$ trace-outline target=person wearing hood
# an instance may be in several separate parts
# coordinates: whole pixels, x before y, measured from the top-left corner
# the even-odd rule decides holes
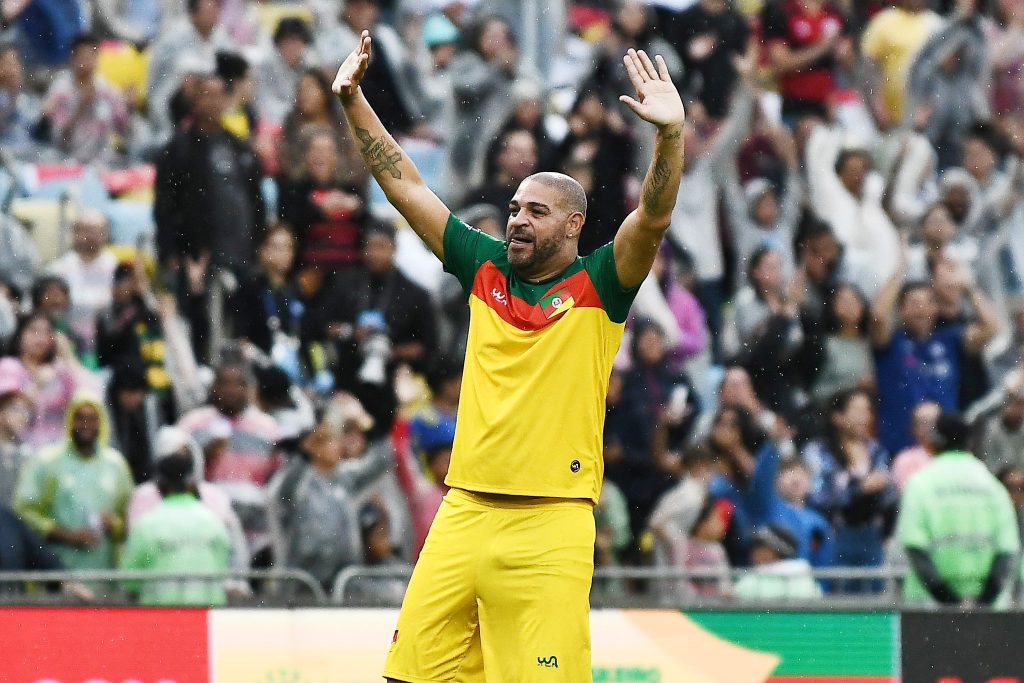
[[[752,535],[752,560],[754,567],[752,571],[740,579],[734,586],[734,594],[741,601],[810,601],[822,599],[822,589],[813,578],[811,566],[806,560],[796,558],[797,546],[792,534],[781,526],[769,524],[754,531]]]
[[[231,543],[228,532],[218,516],[199,500],[194,452],[187,444],[165,456],[155,463],[155,484],[163,500],[130,528],[120,566],[124,570],[167,572],[183,574],[224,571],[228,570]],[[227,602],[223,581],[196,578],[159,581],[127,581],[127,588],[138,595],[142,605],[222,605]]]
[[[227,530],[230,542],[230,567],[241,571],[249,569],[248,549],[240,520],[231,505],[231,498],[218,486],[203,479],[205,460],[202,449],[192,436],[177,427],[166,426],[159,429],[155,436],[153,465],[154,477],[136,487],[132,493],[127,508],[127,527],[131,530],[161,504],[166,495],[160,488],[160,472],[166,469],[162,463],[166,459],[178,456],[188,456],[192,462],[191,482],[199,501],[206,506]]]
[[[126,507],[132,487],[131,474],[127,463],[120,453],[107,445],[109,428],[106,410],[98,397],[81,391],[72,398],[66,414],[67,441],[44,450],[27,464],[21,475],[15,496],[15,510],[38,533],[43,536],[64,565],[70,570],[114,568],[117,545],[124,536]]]

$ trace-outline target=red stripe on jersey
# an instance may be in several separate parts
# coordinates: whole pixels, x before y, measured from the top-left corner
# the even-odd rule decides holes
[[[538,302],[532,305],[510,292],[507,277],[489,260],[479,268],[474,279],[472,294],[482,301],[507,323],[518,329],[525,331],[537,331],[559,320],[562,316],[555,316],[549,319]],[[604,308],[598,293],[586,271],[582,270],[564,279],[552,284],[544,296],[565,288],[574,301],[574,307]]]

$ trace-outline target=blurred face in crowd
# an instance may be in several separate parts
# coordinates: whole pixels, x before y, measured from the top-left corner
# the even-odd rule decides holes
[[[367,552],[371,563],[384,561],[392,555],[392,549],[389,536],[389,527],[386,521],[382,521],[374,526],[367,534]]]
[[[925,244],[931,247],[939,247],[947,244],[956,237],[957,227],[947,207],[942,204],[937,204],[927,211],[922,221],[922,237]]]
[[[1019,431],[1024,424],[1024,395],[1018,394],[1008,401],[1002,412],[1002,424],[1010,431]]]
[[[71,55],[69,65],[71,71],[77,81],[83,82],[91,79],[96,69],[98,58],[98,46],[94,44],[81,44],[74,48]]]
[[[833,313],[841,328],[847,328],[859,326],[865,314],[865,303],[852,286],[839,286],[833,295],[832,303]]]
[[[213,32],[219,20],[219,9],[217,0],[200,0],[195,10],[191,15],[191,21],[200,34],[206,36]]]
[[[999,8],[1007,22],[1019,21],[1024,20],[1024,0],[999,0]]]
[[[754,220],[758,225],[770,228],[775,225],[778,219],[779,209],[778,200],[776,194],[773,190],[769,190],[759,199],[754,208],[753,215]]]
[[[428,460],[428,467],[432,477],[436,483],[442,484],[448,472],[452,452],[452,448],[443,448]]]
[[[227,106],[227,98],[223,80],[214,76],[204,76],[197,86],[193,107],[194,116],[197,124],[208,127],[219,125],[220,120],[224,113]]]
[[[866,394],[856,393],[848,402],[845,408],[832,416],[833,423],[843,437],[860,441],[866,441],[872,436],[873,412],[871,400]]]
[[[24,360],[35,363],[45,362],[53,353],[55,343],[53,326],[46,317],[40,315],[35,317],[24,327],[18,343],[19,356]]]
[[[308,453],[314,465],[330,469],[340,463],[344,456],[344,445],[342,432],[328,422],[324,421],[307,437],[303,443],[304,450]]]
[[[286,64],[293,69],[297,68],[302,62],[307,46],[306,42],[300,36],[286,36],[281,39],[277,47],[279,53]]]
[[[431,59],[435,69],[443,69],[447,67],[451,64],[458,52],[458,46],[454,43],[447,43],[434,46],[430,48]]]
[[[506,134],[503,147],[497,159],[498,168],[508,178],[508,182],[513,183],[521,182],[535,171],[537,160],[536,144],[531,134],[525,131],[516,131]]]
[[[367,438],[365,432],[354,423],[348,423],[343,430],[341,439],[342,451],[342,458],[347,459],[356,458],[362,455],[366,451],[367,445]]]
[[[100,430],[100,416],[98,411],[93,405],[81,405],[74,413],[71,423],[71,440],[79,451],[91,452],[95,446]]]
[[[714,421],[710,435],[710,443],[715,446],[722,447],[742,441],[742,433],[740,429],[740,417],[736,410],[726,407],[720,410]]]
[[[489,62],[497,58],[508,54],[514,47],[509,27],[505,22],[499,19],[490,19],[482,29],[480,33],[478,49],[483,58]]]
[[[910,334],[919,338],[924,338],[930,335],[934,328],[937,315],[937,306],[934,293],[930,287],[921,286],[913,288],[905,293],[899,305],[900,318]]]
[[[512,113],[512,117],[516,124],[522,128],[531,129],[535,128],[541,120],[542,115],[541,104],[539,100],[533,97],[518,101]]]
[[[776,484],[777,492],[787,501],[801,507],[806,501],[811,489],[811,474],[807,467],[802,464],[795,464],[780,471]]]
[[[259,256],[261,265],[266,272],[281,275],[287,274],[293,265],[295,253],[295,239],[289,231],[282,229],[274,229],[266,238],[260,248]]]
[[[52,282],[43,288],[39,296],[39,304],[36,309],[52,321],[59,321],[64,319],[67,315],[70,309],[70,300],[68,291],[62,283]]]
[[[784,285],[784,280],[782,270],[782,262],[780,257],[775,251],[768,251],[761,256],[756,264],[751,270],[751,284],[757,291],[767,293],[776,293],[781,291]]]
[[[593,131],[601,127],[604,121],[606,113],[604,106],[597,94],[592,93],[585,97],[578,105],[576,113],[580,116],[587,125],[588,129]]]
[[[840,167],[838,175],[844,187],[852,194],[856,197],[860,197],[863,191],[865,181],[870,168],[870,163],[866,154],[858,152],[848,155]]]
[[[4,397],[0,403],[0,436],[17,442],[22,440],[31,422],[33,416],[32,403],[22,394],[11,394]]]
[[[758,401],[749,375],[745,369],[738,367],[732,367],[725,371],[720,389],[719,400],[721,404],[734,405],[745,407],[751,410],[756,410],[758,406]]]
[[[570,210],[567,200],[556,187],[539,178],[529,177],[520,184],[509,206],[509,214],[505,230],[507,255],[509,262],[520,276],[528,278],[544,275],[553,262],[565,259],[567,254],[575,252],[583,218],[579,212]]]
[[[217,372],[212,388],[212,404],[224,415],[231,417],[241,414],[248,405],[250,388],[248,378],[242,368],[229,366],[221,369]]]
[[[761,566],[771,564],[778,562],[781,558],[774,550],[767,546],[762,544],[756,544],[751,550],[751,561],[754,566]]]
[[[1017,467],[1013,467],[1003,473],[1000,478],[1004,486],[1009,494],[1015,509],[1019,510],[1024,508],[1024,469]]]
[[[832,234],[821,234],[807,240],[804,246],[806,257],[806,268],[809,279],[816,282],[823,282],[827,280],[834,265],[840,257],[841,253],[838,243]]]
[[[311,140],[307,149],[305,160],[309,175],[314,180],[320,183],[328,183],[336,178],[338,163],[338,154],[334,139],[329,134],[318,134]]]
[[[108,229],[106,219],[100,214],[91,211],[85,213],[76,220],[72,227],[72,248],[80,256],[84,258],[90,258],[99,254],[107,243],[108,235]]]
[[[961,185],[956,185],[947,189],[943,201],[948,210],[951,217],[957,224],[962,224],[967,217],[971,207],[971,196],[968,188]]]
[[[661,363],[664,359],[666,352],[664,337],[660,330],[652,326],[648,326],[641,331],[636,343],[637,362],[643,365],[650,366],[655,366]]]
[[[296,95],[296,107],[299,113],[306,117],[317,117],[323,115],[328,109],[328,104],[321,86],[314,76],[307,74],[300,78]]]
[[[23,70],[20,58],[17,49],[13,47],[0,48],[0,88],[11,89],[17,89],[21,87],[23,75]]]
[[[363,250],[363,258],[366,269],[375,274],[383,274],[389,272],[393,267],[396,244],[390,237],[380,233],[371,233],[366,238]]]
[[[646,28],[647,22],[646,10],[643,4],[636,0],[628,0],[622,6],[617,15],[617,24],[626,38],[634,38],[642,34]]]
[[[117,390],[116,399],[121,410],[127,413],[135,412],[142,408],[146,397],[146,392],[144,389],[130,388]]]
[[[693,530],[693,536],[697,539],[712,542],[719,542],[724,539],[727,531],[727,527],[722,515],[713,506],[709,513],[696,523]]]
[[[346,0],[343,12],[344,20],[354,31],[359,32],[373,28],[377,21],[379,14],[379,9],[376,3],[372,0]]]
[[[947,258],[942,258],[935,263],[932,283],[937,299],[942,302],[949,303],[959,303],[962,290],[962,274],[961,266],[956,262]]]
[[[963,158],[963,166],[973,177],[979,180],[985,180],[990,176],[996,165],[997,159],[994,150],[978,138],[968,138],[964,145]]]
[[[913,411],[912,416],[911,431],[916,444],[930,449],[931,442],[936,423],[941,412],[941,408],[937,403],[929,401],[918,405]]]

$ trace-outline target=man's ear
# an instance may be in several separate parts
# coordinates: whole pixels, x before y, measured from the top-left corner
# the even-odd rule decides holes
[[[567,218],[566,231],[567,236],[571,238],[578,238],[582,229],[585,220],[583,216],[580,212],[575,212]]]

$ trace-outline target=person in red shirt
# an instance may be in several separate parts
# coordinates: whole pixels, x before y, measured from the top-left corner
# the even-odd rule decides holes
[[[836,6],[826,0],[779,0],[765,5],[761,15],[763,38],[768,51],[769,63],[776,73],[783,102],[782,113],[789,120],[808,114],[828,117],[834,94],[837,90],[836,73],[838,68],[852,68],[854,59],[854,50],[846,18]]]

